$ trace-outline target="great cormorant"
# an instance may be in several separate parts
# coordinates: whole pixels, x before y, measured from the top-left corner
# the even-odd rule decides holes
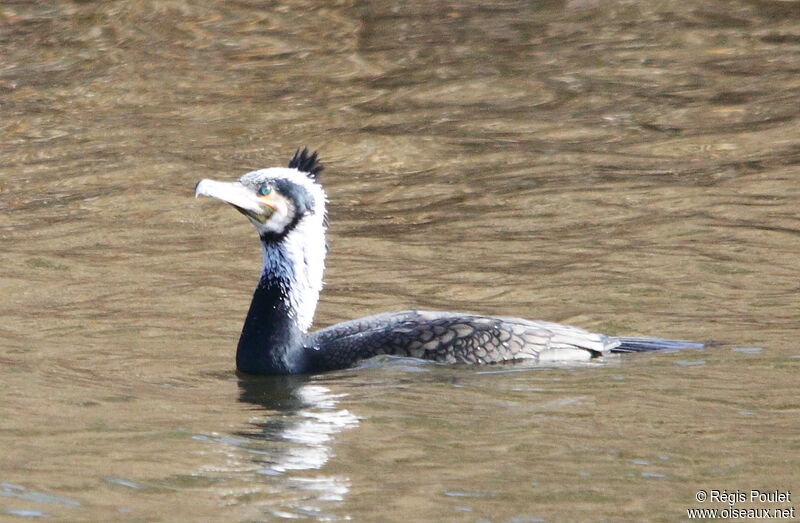
[[[636,352],[674,348],[700,347],[704,344],[674,340],[616,337],[593,333],[569,325],[507,317],[496,317],[448,312],[410,311],[380,314],[338,324],[309,333],[321,289],[326,249],[326,196],[319,182],[322,167],[316,153],[310,155],[305,148],[296,152],[286,168],[276,167],[249,172],[231,183],[204,179],[195,186],[196,196],[208,196],[224,201],[246,216],[258,231],[263,251],[263,269],[246,318],[238,345],[236,361],[238,370],[250,374],[280,375],[320,372],[350,367],[361,360],[383,354],[420,358],[439,362],[480,364],[521,361],[535,362],[587,360],[613,353]]]

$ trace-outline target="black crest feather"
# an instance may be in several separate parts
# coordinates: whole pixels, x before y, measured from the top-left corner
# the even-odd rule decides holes
[[[288,165],[289,168],[294,168],[305,173],[311,178],[316,181],[318,181],[320,173],[324,169],[323,165],[319,163],[317,152],[309,154],[308,148],[304,147],[295,152]]]

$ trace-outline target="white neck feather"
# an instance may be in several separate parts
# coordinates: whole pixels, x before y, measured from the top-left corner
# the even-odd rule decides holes
[[[281,281],[282,293],[287,300],[290,312],[300,330],[306,333],[311,326],[321,290],[326,252],[325,231],[322,214],[307,215],[295,228],[284,237],[280,243],[263,244],[263,265],[262,274]]]

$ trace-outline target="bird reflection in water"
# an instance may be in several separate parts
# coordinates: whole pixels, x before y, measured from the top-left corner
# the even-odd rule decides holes
[[[350,478],[339,476],[324,476],[292,475],[292,471],[296,472],[322,469],[333,455],[332,445],[336,434],[358,424],[358,418],[347,410],[337,408],[339,399],[344,395],[332,393],[330,389],[303,376],[269,377],[243,376],[239,380],[240,396],[238,401],[257,406],[258,414],[250,420],[250,429],[236,432],[235,436],[244,440],[240,446],[250,452],[252,461],[259,465],[258,474],[269,476],[278,476],[288,488],[314,493],[313,498],[322,501],[341,501],[349,490]]]

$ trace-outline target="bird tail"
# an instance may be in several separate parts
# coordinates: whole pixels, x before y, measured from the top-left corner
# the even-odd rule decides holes
[[[619,343],[617,346],[611,349],[611,353],[621,353],[644,352],[666,350],[697,349],[707,347],[707,343],[695,342],[691,341],[641,337],[619,337],[615,338]]]

